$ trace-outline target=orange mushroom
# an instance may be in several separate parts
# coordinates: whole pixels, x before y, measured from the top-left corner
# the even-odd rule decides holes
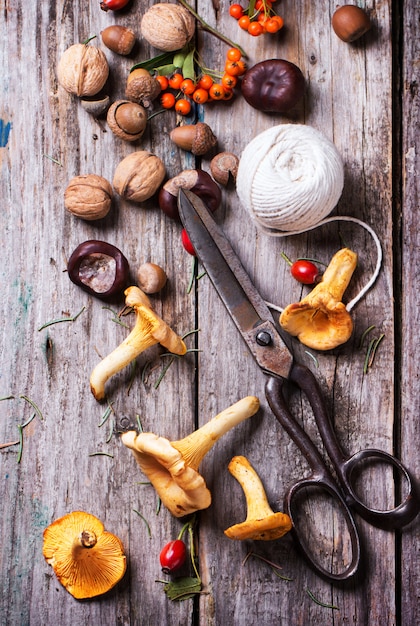
[[[335,254],[323,275],[321,282],[306,296],[300,302],[288,305],[283,311],[279,320],[282,328],[290,334],[297,337],[302,344],[317,350],[330,350],[346,342],[351,336],[353,329],[352,319],[345,305],[341,300],[356,267],[357,261],[357,254],[347,248],[343,248]]]
[[[233,477],[238,481],[244,491],[247,505],[247,516],[245,521],[234,525],[224,531],[227,537],[238,540],[274,540],[281,537],[291,530],[292,524],[290,517],[286,514],[281,512],[274,512],[268,503],[267,496],[260,478],[255,470],[251,465],[246,457],[242,456],[235,456],[231,461],[228,468]]]
[[[104,530],[104,526],[100,520],[91,514],[80,511],[75,511],[56,520],[44,530],[43,554],[48,564],[51,565],[60,583],[77,599],[91,598],[106,593],[121,580],[126,570],[126,560],[122,543],[118,537]]]

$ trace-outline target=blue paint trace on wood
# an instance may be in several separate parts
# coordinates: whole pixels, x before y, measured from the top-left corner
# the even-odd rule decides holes
[[[8,142],[9,135],[11,128],[11,123],[9,122],[5,123],[1,118],[0,120],[0,148],[6,146]]]

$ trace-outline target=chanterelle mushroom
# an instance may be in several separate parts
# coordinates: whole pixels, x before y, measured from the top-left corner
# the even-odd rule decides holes
[[[254,396],[247,396],[223,411],[202,427],[183,439],[171,442],[167,439],[151,433],[142,433],[138,434],[134,431],[130,431],[122,435],[122,442],[131,449],[142,472],[147,476],[157,492],[162,502],[175,517],[181,517],[211,506],[211,494],[207,487],[204,478],[198,473],[198,468],[203,458],[220,437],[236,425],[255,414],[259,408],[259,400]]]
[[[242,456],[236,456],[231,461],[228,467],[229,470],[243,488],[246,499],[247,507],[247,516],[245,521],[232,526],[223,532],[231,539],[243,540],[247,539],[256,540],[273,540],[281,537],[292,529],[292,523],[290,518],[287,514],[280,512],[275,513],[270,506],[262,483],[257,473],[246,458]]]
[[[126,305],[133,308],[136,314],[136,324],[132,331],[120,345],[100,362],[93,370],[90,377],[90,384],[93,395],[98,401],[103,399],[105,395],[105,384],[110,377],[125,367],[147,348],[159,343],[173,353],[180,355],[186,354],[187,348],[184,342],[152,309],[151,303],[145,294],[138,287],[132,286],[125,290],[126,300]]]
[[[291,304],[284,309],[280,317],[280,325],[285,331],[298,338],[300,342],[309,347],[318,350],[330,350],[344,343],[350,338],[353,328],[352,318],[341,300],[357,264],[357,254],[347,248],[343,248],[335,254],[323,275],[321,282],[305,297],[298,303]]]
[[[104,530],[102,522],[91,514],[79,511],[75,511],[56,520],[44,530],[44,537],[43,554],[48,564],[52,566],[60,583],[77,599],[90,598],[106,593],[121,580],[126,570],[126,560],[122,543],[118,537]]]

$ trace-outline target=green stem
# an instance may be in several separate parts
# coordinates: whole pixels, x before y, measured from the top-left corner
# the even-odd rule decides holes
[[[202,29],[208,32],[216,37],[231,47],[234,47],[238,49],[243,57],[247,58],[247,54],[239,45],[228,38],[217,30],[212,27],[200,17],[190,5],[184,0],[178,0],[195,18],[200,24]]]

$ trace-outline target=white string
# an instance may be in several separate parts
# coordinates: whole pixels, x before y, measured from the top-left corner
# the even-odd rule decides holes
[[[368,224],[357,218],[348,216],[336,216],[327,218],[312,226],[301,230],[290,232],[283,232],[263,227],[259,228],[265,233],[275,237],[283,237],[293,235],[302,234],[325,224],[335,221],[344,221],[356,223],[369,232],[375,242],[377,253],[377,260],[375,269],[370,279],[357,295],[346,306],[346,310],[350,312],[355,305],[360,301],[376,281],[381,268],[383,255],[380,241],[376,233]],[[281,313],[284,309],[266,301],[267,306]]]

